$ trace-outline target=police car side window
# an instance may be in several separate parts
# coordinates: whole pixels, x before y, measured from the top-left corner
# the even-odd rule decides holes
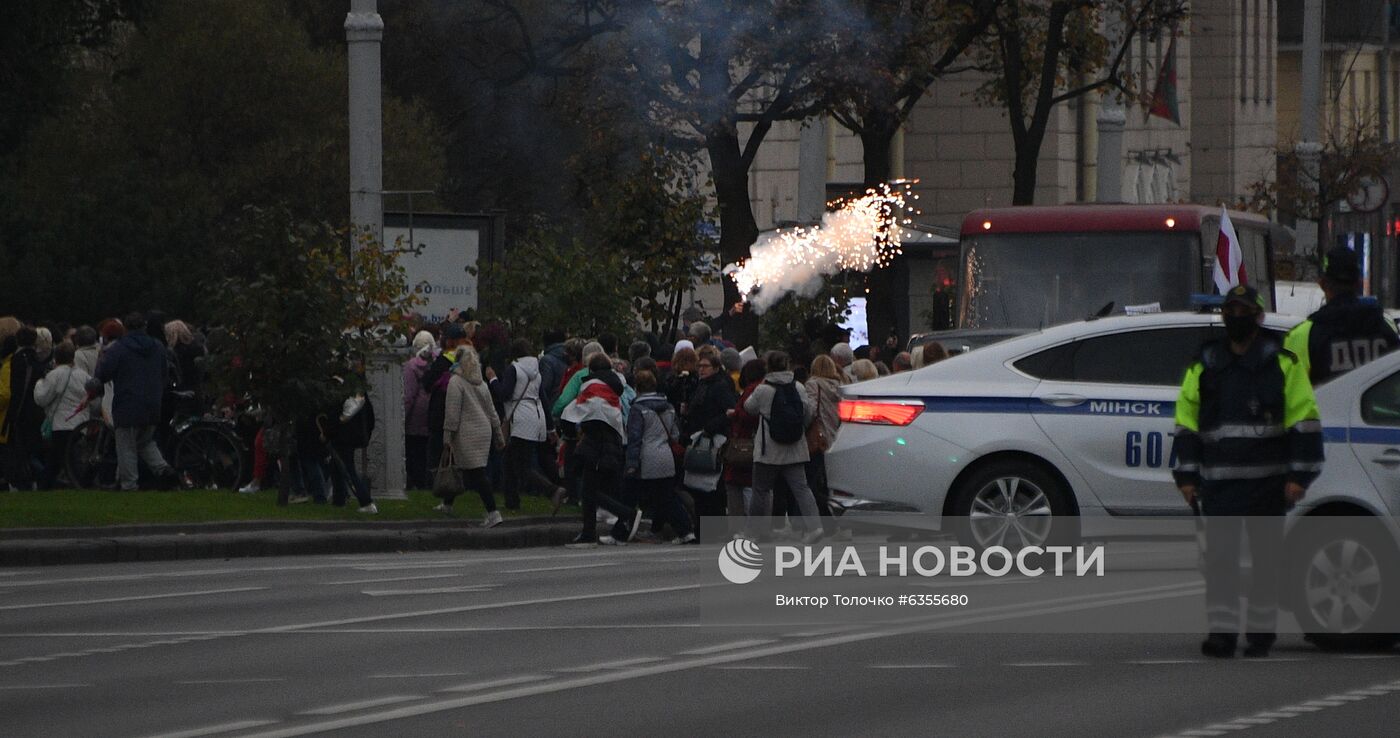
[[[1197,355],[1202,344],[1212,336],[1212,328],[1197,327],[1131,331],[1089,338],[1048,349],[1018,361],[1015,366],[1023,372],[1044,380],[1168,386],[1179,386],[1187,368]]]
[[[1365,422],[1372,425],[1393,426],[1400,426],[1400,371],[1377,383],[1363,393],[1361,400],[1362,415]]]

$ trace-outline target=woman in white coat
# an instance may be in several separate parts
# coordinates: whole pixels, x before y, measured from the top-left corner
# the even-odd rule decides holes
[[[34,392],[34,402],[44,411],[44,416],[52,429],[41,483],[46,490],[55,487],[58,473],[62,468],[72,431],[88,418],[87,412],[77,413],[78,409],[86,399],[85,383],[91,378],[84,370],[74,365],[75,347],[70,343],[65,341],[54,348],[52,352],[56,367],[37,382]]]
[[[487,511],[484,521],[485,527],[494,527],[502,522],[502,515],[497,511],[493,491],[485,470],[492,443],[497,449],[505,447],[500,420],[495,411],[489,391],[483,379],[479,357],[475,349],[468,345],[458,349],[457,362],[447,386],[444,425],[444,454],[451,454],[453,465],[461,476],[464,486],[475,489],[481,498]],[[450,510],[453,498],[446,498],[436,509],[446,512]]]
[[[545,411],[541,398],[542,379],[539,362],[527,340],[518,338],[511,341],[509,348],[512,362],[500,378],[489,367],[486,372],[492,396],[503,406],[506,441],[506,480],[505,500],[507,509],[519,509],[521,489],[531,489],[541,496],[550,497],[554,502],[556,511],[567,490],[554,484],[540,471],[540,459],[543,448],[551,433],[549,414]]]

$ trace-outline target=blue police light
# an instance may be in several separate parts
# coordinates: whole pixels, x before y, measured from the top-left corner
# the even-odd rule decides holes
[[[1218,309],[1223,306],[1224,296],[1217,294],[1209,294],[1193,293],[1190,297],[1189,303],[1193,308],[1197,308],[1203,310],[1214,309]]]

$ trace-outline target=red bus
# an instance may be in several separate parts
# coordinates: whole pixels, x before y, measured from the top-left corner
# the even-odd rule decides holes
[[[1131,305],[1159,304],[1162,311],[1189,309],[1192,293],[1214,293],[1212,271],[1220,218],[1220,207],[1183,205],[1075,204],[982,209],[968,213],[962,224],[960,240],[960,275],[956,309],[956,329],[1033,329],[1090,317],[1112,301],[1116,313]],[[1241,243],[1248,278],[1273,305],[1272,253],[1292,251],[1291,231],[1258,215],[1232,210],[1229,214]]]

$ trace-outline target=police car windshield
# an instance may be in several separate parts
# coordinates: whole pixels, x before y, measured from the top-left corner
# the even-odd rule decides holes
[[[1111,300],[1120,312],[1123,306],[1159,302],[1163,311],[1188,309],[1194,282],[1195,233],[1149,233],[1093,232],[1089,233],[1026,233],[978,235],[964,239],[964,260],[959,299],[959,328],[1037,328],[1085,319]]]

